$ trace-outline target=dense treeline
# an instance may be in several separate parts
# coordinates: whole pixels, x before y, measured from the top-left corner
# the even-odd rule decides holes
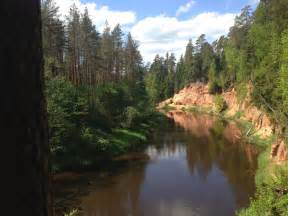
[[[146,79],[147,86],[150,96],[157,102],[171,96],[175,92],[192,82],[200,81],[209,83],[210,93],[217,93],[233,87],[237,88],[239,94],[244,94],[245,88],[242,87],[249,83],[253,85],[253,100],[256,105],[271,114],[272,118],[282,126],[282,130],[285,131],[288,120],[288,111],[287,107],[288,103],[288,59],[288,15],[287,11],[288,7],[288,0],[262,0],[254,13],[250,6],[246,6],[236,18],[235,23],[227,36],[222,36],[211,44],[206,41],[205,35],[201,35],[196,41],[195,46],[190,39],[186,49],[185,55],[181,57],[177,64],[175,64],[175,59],[171,53],[171,59],[167,53],[166,59],[157,56],[151,66]]]
[[[276,134],[287,141],[288,103],[288,0],[261,0],[256,10],[253,12],[250,6],[246,6],[236,18],[234,26],[232,26],[227,36],[222,36],[217,40],[211,44],[207,43],[204,34],[197,39],[195,47],[190,39],[186,49],[185,55],[181,57],[171,75],[167,76],[168,72],[168,56],[165,60],[157,55],[152,65],[146,79],[147,87],[152,100],[157,102],[173,95],[173,91],[177,91],[186,85],[192,82],[200,81],[208,83],[211,92],[216,94],[231,88],[236,88],[239,100],[243,100],[247,94],[247,84],[252,88],[252,95],[253,103],[262,110],[267,112],[275,122],[277,126]],[[256,200],[252,201],[250,208],[241,212],[240,215],[287,215],[288,210],[287,181],[287,168],[286,171],[267,181],[263,179],[258,184]],[[283,193],[278,191],[287,191]]]
[[[54,171],[66,169],[91,166],[100,157],[108,157],[125,152],[134,147],[138,143],[145,141],[151,118],[154,112],[150,105],[145,101],[148,101],[144,80],[144,67],[137,43],[130,34],[125,35],[118,24],[113,30],[107,24],[102,35],[97,31],[90,18],[87,9],[82,15],[74,4],[65,22],[60,19],[57,8],[53,0],[46,0],[42,2],[43,46],[45,65],[46,89],[48,103],[49,131],[53,165]]]
[[[206,40],[205,35],[202,35],[197,39],[195,47],[190,39],[186,48],[185,55],[181,57],[178,63],[176,65],[176,60],[173,53],[169,55],[169,53],[166,54],[166,58],[161,57],[157,55],[154,60],[150,67],[148,72],[145,78],[147,91],[152,103],[156,103],[167,98],[172,96],[176,92],[192,82],[200,81],[204,82],[208,82],[209,70],[211,65],[214,60],[215,56],[212,45],[209,44]]]

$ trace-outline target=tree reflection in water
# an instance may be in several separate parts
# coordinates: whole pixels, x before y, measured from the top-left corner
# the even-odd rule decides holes
[[[206,115],[187,114],[182,112],[173,112],[168,115],[175,121],[177,125],[185,129],[189,134],[184,138],[187,145],[187,163],[192,174],[196,171],[199,176],[204,180],[206,179],[213,166],[217,166],[225,175],[227,179],[232,186],[236,197],[238,206],[242,206],[246,204],[246,200],[242,197],[253,193],[255,189],[254,182],[254,176],[250,173],[255,173],[257,166],[257,159],[258,151],[253,145],[241,142],[241,131],[234,122],[228,122]]]
[[[257,150],[252,146],[240,140],[241,132],[234,123],[229,123],[207,115],[197,115],[173,112],[169,114],[168,124],[163,124],[151,139],[151,144],[143,154],[143,161],[138,153],[133,153],[126,157],[122,157],[126,164],[124,168],[98,180],[90,186],[90,193],[80,198],[83,215],[92,216],[125,216],[129,215],[138,216],[146,215],[151,216],[159,216],[224,215],[234,215],[236,210],[247,205],[254,192],[254,174],[257,167]]]

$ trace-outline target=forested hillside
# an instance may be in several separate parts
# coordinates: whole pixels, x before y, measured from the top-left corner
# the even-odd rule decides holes
[[[52,158],[52,163],[54,171],[87,167],[92,166],[99,157],[104,158],[123,153],[134,148],[137,144],[145,142],[147,133],[154,113],[153,108],[149,105],[144,83],[144,73],[145,69],[142,62],[142,58],[138,50],[138,45],[130,34],[125,35],[119,25],[111,30],[107,22],[104,32],[100,34],[92,23],[87,8],[82,15],[74,4],[71,8],[69,16],[64,21],[60,19],[57,6],[53,0],[42,1],[43,45],[45,64],[46,90],[48,105],[49,130]]]
[[[4,172],[7,177],[4,184],[5,204],[9,209],[10,215],[141,215],[196,215],[283,216],[288,216],[288,9],[288,0],[269,0],[249,1],[254,7],[245,6],[236,17],[234,24],[227,35],[223,35],[214,42],[210,40],[217,31],[201,35],[195,40],[190,39],[182,56],[170,53],[163,57],[157,55],[152,63],[145,63],[140,52],[140,44],[132,36],[141,40],[144,57],[149,59],[151,53],[159,52],[170,45],[165,46],[157,40],[144,40],[148,38],[160,39],[164,43],[171,42],[169,34],[179,34],[176,44],[171,43],[171,50],[178,50],[179,41],[188,36],[199,25],[193,25],[213,20],[224,20],[227,28],[239,9],[236,4],[230,6],[224,0],[221,7],[227,4],[224,12],[215,5],[212,13],[207,5],[213,4],[213,0],[180,2],[170,1],[164,15],[152,12],[152,6],[161,12],[163,4],[138,0],[134,7],[127,1],[112,1],[105,5],[92,1],[76,0],[64,18],[68,1],[58,0],[36,0],[16,1],[2,0],[0,4],[0,10],[4,16],[2,23],[0,58],[2,96],[1,113],[2,130],[8,151],[2,150],[5,161],[17,162],[5,164]],[[102,32],[94,20],[108,15],[118,20],[123,26],[106,23]],[[228,33],[224,28],[220,28],[218,36]],[[165,28],[164,34],[156,32],[159,28]],[[195,6],[200,13],[189,11]],[[127,16],[131,16],[126,22],[120,20]],[[144,11],[143,3],[149,9]],[[188,19],[189,13],[195,17]],[[130,28],[133,35],[126,31]],[[95,19],[89,16],[95,14]],[[142,37],[135,33],[140,32]]]
[[[222,36],[211,44],[207,42],[204,35],[199,36],[194,46],[191,39],[187,45],[185,55],[182,56],[176,66],[174,55],[168,55],[164,58],[157,56],[152,64],[146,79],[147,87],[149,94],[154,101],[160,101],[171,96],[188,84],[197,81],[208,82],[211,93],[221,92],[233,87],[237,89],[239,94],[244,93],[246,84],[250,83],[254,86],[253,97],[253,101],[258,107],[266,110],[276,122],[278,122],[282,129],[285,133],[288,120],[288,112],[287,108],[288,94],[288,13],[288,0],[262,0],[255,11],[253,12],[250,6],[246,6],[236,18],[234,25],[227,36]]]
[[[201,82],[208,84],[210,93],[216,95],[219,103],[223,104],[223,100],[219,93],[228,92],[232,89],[236,89],[239,104],[244,101],[248,93],[247,85],[252,89],[252,103],[260,110],[268,114],[276,126],[274,132],[278,140],[283,140],[287,147],[288,121],[288,14],[288,0],[261,0],[255,12],[248,6],[242,9],[241,13],[236,17],[234,25],[227,36],[222,36],[211,44],[205,39],[205,35],[201,35],[193,45],[191,39],[186,48],[186,54],[182,56],[176,65],[174,55],[168,55],[164,58],[157,56],[152,64],[146,77],[146,87],[152,102],[159,102],[172,96],[188,84],[195,82]],[[257,188],[256,200],[252,200],[249,208],[240,212],[239,215],[270,215],[287,215],[288,207],[287,165],[274,166],[266,151],[259,159],[259,170],[256,178]],[[271,150],[271,142],[265,147]]]

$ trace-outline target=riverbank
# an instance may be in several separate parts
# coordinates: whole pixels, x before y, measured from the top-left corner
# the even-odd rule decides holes
[[[85,188],[91,184],[91,179],[87,177],[87,173],[91,173],[94,180],[100,178],[105,177],[112,170],[117,173],[117,170],[114,169],[116,163],[125,167],[128,160],[124,156],[132,152],[134,156],[133,160],[148,160],[142,157],[141,153],[137,154],[137,152],[141,152],[145,149],[152,134],[159,124],[163,122],[165,118],[163,114],[156,112],[151,112],[146,118],[141,119],[133,125],[133,128],[125,127],[119,128],[115,128],[110,131],[98,130],[93,132],[93,136],[95,136],[90,138],[91,142],[90,145],[93,145],[96,136],[98,141],[97,143],[98,147],[86,150],[86,146],[82,146],[87,160],[80,163],[71,163],[73,162],[71,158],[53,158],[57,159],[57,163],[62,165],[59,170],[53,173],[52,180],[53,191],[55,202],[54,201],[56,215],[62,215],[66,212],[65,216],[79,215],[77,210],[73,210],[78,208],[78,203],[74,202],[73,199],[83,193],[82,189],[80,190],[78,186]],[[101,148],[98,143],[103,143]],[[78,151],[77,153],[84,153]]]
[[[195,214],[202,215],[234,215],[238,209],[249,206],[249,197],[253,195],[255,191],[254,177],[257,166],[257,157],[259,150],[253,145],[243,143],[239,138],[239,130],[234,122],[229,123],[214,116],[194,114],[176,113],[168,118],[166,123],[160,124],[149,140],[149,144],[144,151],[129,154],[113,159],[114,167],[106,163],[96,172],[84,172],[80,177],[72,173],[68,173],[59,177],[58,181],[62,179],[63,184],[58,187],[62,191],[67,187],[66,191],[74,191],[78,203],[66,203],[68,207],[78,208],[83,215],[97,214],[122,215],[166,215],[172,212],[176,215],[191,215]],[[63,196],[56,201],[64,206]],[[74,179],[78,179],[88,179],[84,184]],[[219,198],[218,193],[224,193],[228,196]],[[71,178],[70,183],[64,182],[65,178]],[[217,198],[217,205],[214,204]]]
[[[155,127],[163,121],[163,114],[154,111],[147,114],[142,114],[141,118],[138,118],[136,122],[130,127],[125,126],[121,127],[104,129],[99,127],[96,129],[92,128],[92,127],[83,132],[85,140],[85,142],[80,140],[75,146],[71,144],[69,148],[69,154],[57,154],[53,155],[53,174],[60,174],[64,172],[68,172],[94,170],[101,166],[101,161],[111,160],[111,158],[117,157],[132,151],[140,151],[145,148],[148,140]]]
[[[240,123],[244,128],[244,135],[248,138],[273,141],[273,143],[264,142],[266,145],[271,144],[271,156],[276,161],[280,163],[286,161],[288,158],[288,150],[283,139],[279,136],[274,140],[270,138],[275,136],[275,131],[279,130],[277,125],[266,112],[253,105],[251,97],[252,87],[249,85],[239,88],[238,91],[234,88],[217,95],[210,94],[208,85],[201,83],[194,83],[181,90],[171,98],[164,101],[159,104],[158,109],[167,112],[171,110],[176,110],[186,112],[195,112],[206,113],[219,116],[226,119],[231,119]]]
[[[158,109],[166,112],[173,111],[207,113],[211,115],[215,115],[228,120],[233,120],[239,124],[242,132],[241,136],[251,143],[255,143],[263,149],[263,153],[258,157],[258,168],[255,179],[257,189],[256,198],[252,200],[249,208],[240,211],[239,215],[243,216],[264,215],[287,215],[288,209],[288,161],[288,148],[284,141],[281,137],[275,135],[275,131],[277,130],[277,126],[266,113],[253,105],[250,95],[252,91],[252,86],[243,87],[238,93],[234,88],[216,96],[209,93],[208,85],[200,83],[195,83],[185,88],[171,98],[159,104]]]

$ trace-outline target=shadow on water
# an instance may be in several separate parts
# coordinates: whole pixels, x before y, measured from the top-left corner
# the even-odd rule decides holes
[[[160,126],[159,130],[152,135],[151,143],[143,153],[134,153],[115,159],[113,168],[109,168],[100,174],[85,174],[89,181],[89,186],[82,184],[78,190],[86,192],[78,196],[78,203],[84,216],[125,216],[129,215],[166,216],[187,216],[200,215],[227,216],[234,215],[237,210],[248,205],[249,197],[253,196],[255,190],[254,177],[257,166],[257,159],[258,151],[251,145],[240,141],[241,133],[236,124],[223,121],[207,115],[197,115],[173,112],[168,114],[167,123]]]

